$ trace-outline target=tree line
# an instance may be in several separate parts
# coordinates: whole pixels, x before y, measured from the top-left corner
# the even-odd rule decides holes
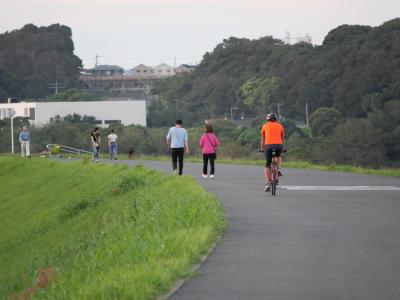
[[[74,114],[65,116],[41,127],[29,127],[31,138],[31,148],[33,153],[39,153],[44,150],[47,144],[58,144],[89,151],[92,151],[90,135],[96,125],[94,116],[82,116],[78,114]],[[145,155],[160,156],[169,155],[169,148],[166,143],[166,136],[170,127],[152,128],[134,125],[126,126],[118,124],[109,128],[101,128],[100,132],[101,142],[100,144],[102,153],[108,153],[107,137],[113,128],[118,136],[118,148],[120,153],[127,154],[130,147],[132,146],[136,155]],[[238,127],[233,123],[229,121],[217,121],[213,123],[222,145],[219,153],[221,157],[230,158],[257,158],[259,155],[257,149],[259,142],[259,136],[257,128]],[[196,157],[201,155],[200,148],[198,144],[201,136],[204,132],[204,126],[198,126],[196,127],[186,127],[189,135],[190,156]],[[0,120],[0,153],[11,152],[11,140],[10,119]],[[17,154],[20,148],[19,146],[18,137],[20,131],[24,125],[29,126],[29,119],[19,117],[14,119],[14,147]]]
[[[58,86],[66,89],[79,86],[79,76],[82,66],[82,62],[80,58],[73,54],[74,48],[71,29],[66,26],[58,24],[54,24],[47,27],[38,27],[32,24],[27,24],[23,28],[0,34],[0,102],[6,101],[8,97],[13,97],[23,99],[42,99],[48,96],[54,92],[56,81]]]
[[[278,39],[269,36],[254,40],[232,37],[217,45],[213,51],[205,54],[200,64],[193,73],[178,75],[162,83],[155,91],[159,96],[159,100],[154,103],[152,110],[155,114],[168,113],[172,114],[193,115],[192,120],[201,120],[207,117],[220,117],[230,112],[230,107],[236,107],[238,113],[253,117],[271,111],[277,111],[279,105],[283,116],[301,120],[305,118],[305,104],[307,103],[311,113],[321,107],[335,107],[345,118],[354,118],[367,117],[368,113],[384,107],[385,103],[400,99],[400,19],[395,19],[376,27],[353,25],[343,25],[329,32],[320,46],[315,46],[305,43],[289,45]],[[154,123],[161,122],[154,119]]]
[[[201,63],[193,73],[186,75],[179,75],[163,82],[156,90],[158,97],[149,110],[149,124],[159,126],[169,123],[177,116],[186,118],[195,124],[206,118],[242,117],[260,121],[267,112],[279,112],[288,124],[306,123],[306,104],[310,115],[310,129],[294,129],[287,139],[290,155],[296,158],[321,163],[337,163],[379,167],[387,165],[400,166],[400,135],[400,19],[398,18],[376,27],[353,25],[342,25],[329,32],[320,46],[315,46],[305,43],[290,45],[272,37],[265,37],[254,40],[232,37],[217,45],[213,51],[205,54]]]
[[[253,148],[257,146],[258,132],[266,113],[272,111],[279,112],[287,130],[286,142],[289,148],[289,157],[321,163],[336,163],[378,167],[379,166],[400,166],[400,19],[395,19],[376,27],[353,25],[342,25],[329,32],[320,46],[303,43],[289,45],[278,39],[269,36],[254,40],[232,37],[217,45],[213,51],[205,54],[199,66],[191,74],[180,74],[159,83],[153,91],[154,97],[148,112],[148,123],[151,128],[124,129],[120,132],[132,130],[132,137],[136,136],[141,154],[159,154],[166,151],[157,141],[163,141],[161,131],[177,118],[182,118],[187,126],[199,130],[204,119],[218,120],[213,122],[221,125],[222,132],[226,133],[226,143],[234,146],[230,157],[251,157]],[[101,98],[99,94],[80,90],[78,80],[81,61],[74,54],[70,28],[57,24],[46,27],[39,27],[29,24],[20,29],[0,35],[0,99],[4,100],[11,95],[22,98],[44,98],[48,101],[68,101],[97,100]],[[36,129],[42,144],[57,142],[59,136],[64,136],[70,145],[80,147],[88,145],[87,135],[92,125],[89,120],[76,120],[71,116],[73,122],[67,120]],[[48,97],[51,92],[48,83],[56,80],[71,88],[57,95]],[[305,122],[305,105],[309,110],[309,129],[300,124]],[[224,119],[245,119],[239,126]],[[154,142],[158,146],[153,148],[152,143],[139,142],[143,139]],[[0,134],[4,137],[4,125]]]

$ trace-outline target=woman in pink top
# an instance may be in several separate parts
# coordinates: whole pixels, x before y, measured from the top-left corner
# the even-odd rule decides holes
[[[202,177],[206,179],[208,176],[207,168],[208,166],[208,159],[210,162],[211,170],[209,179],[214,179],[215,167],[214,161],[216,158],[216,150],[219,145],[219,142],[217,138],[212,132],[213,132],[213,128],[210,124],[206,124],[205,127],[205,134],[202,135],[200,139],[200,146],[202,150],[203,158],[203,172]]]

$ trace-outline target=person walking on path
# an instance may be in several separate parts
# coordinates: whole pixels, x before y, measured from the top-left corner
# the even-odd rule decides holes
[[[171,150],[172,163],[173,173],[174,174],[178,173],[178,175],[182,175],[183,171],[183,160],[185,151],[186,149],[186,153],[189,153],[188,136],[187,131],[182,126],[182,120],[176,120],[175,127],[171,127],[166,137],[168,144]],[[177,171],[178,168],[177,164],[179,159],[179,171]]]
[[[93,153],[92,163],[93,162],[98,162],[99,160],[100,139],[100,131],[98,127],[95,127],[93,131],[90,136],[92,145]]]
[[[30,157],[30,134],[28,130],[27,131],[27,126],[23,126],[21,133],[20,131],[19,139],[21,146],[21,156],[24,157]]]
[[[202,151],[203,159],[203,170],[202,177],[205,179],[209,178],[214,180],[215,176],[215,164],[214,162],[216,158],[216,150],[220,143],[216,136],[213,133],[213,128],[211,124],[205,124],[205,133],[201,137],[199,143]],[[208,170],[207,172],[208,165],[208,161],[210,161],[210,177],[208,177]]]
[[[114,129],[112,129],[110,134],[108,136],[108,141],[110,156],[110,160],[117,160],[117,140],[118,138],[116,134],[115,133]]]

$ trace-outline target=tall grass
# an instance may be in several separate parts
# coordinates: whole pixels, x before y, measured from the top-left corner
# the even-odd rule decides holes
[[[139,166],[134,169],[124,166],[96,164],[77,162],[64,163],[37,159],[26,160],[17,158],[0,157],[0,178],[1,186],[0,219],[0,298],[5,299],[25,293],[31,299],[151,299],[168,290],[177,278],[187,276],[191,265],[197,262],[221,232],[225,222],[221,206],[212,195],[208,194],[189,177],[172,177]],[[52,275],[48,283],[40,285],[38,270],[51,269]],[[34,293],[26,292],[31,287]]]

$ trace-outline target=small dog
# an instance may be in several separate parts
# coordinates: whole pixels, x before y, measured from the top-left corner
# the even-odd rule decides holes
[[[134,148],[132,147],[131,146],[128,150],[128,157],[131,161],[134,157]]]

